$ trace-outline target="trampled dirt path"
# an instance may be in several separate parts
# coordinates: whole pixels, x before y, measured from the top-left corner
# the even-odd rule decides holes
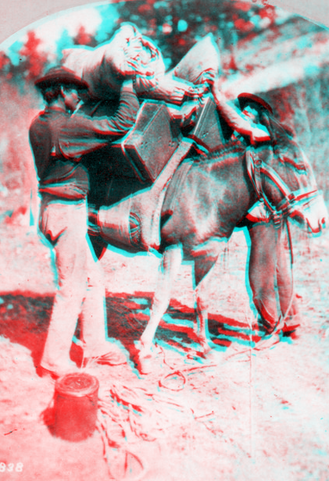
[[[188,354],[198,346],[192,341],[191,330],[194,321],[191,265],[184,265],[174,286],[174,296],[157,336],[162,352],[152,375],[139,377],[133,363],[123,367],[104,367],[94,370],[101,383],[100,397],[111,403],[107,389],[112,388],[129,400],[133,393],[123,391],[123,386],[131,389],[144,409],[143,414],[134,413],[138,428],[133,432],[126,425],[124,438],[116,422],[110,422],[111,435],[121,448],[109,450],[110,477],[103,455],[103,442],[98,430],[91,438],[76,444],[52,436],[51,402],[54,388],[52,383],[35,375],[35,367],[45,338],[54,289],[54,284],[48,247],[42,245],[35,232],[25,233],[19,229],[1,230],[0,277],[0,389],[0,463],[0,480],[90,480],[125,479],[123,470],[126,449],[138,457],[127,456],[131,479],[138,477],[145,466],[145,481],[257,480],[290,481],[311,479],[324,481],[329,479],[329,412],[327,407],[329,396],[328,356],[329,342],[329,303],[328,299],[329,233],[310,241],[293,230],[295,241],[295,284],[300,306],[302,323],[296,339],[285,338],[272,348],[259,352],[250,349],[248,321],[252,315],[245,283],[246,244],[242,233],[234,234],[225,257],[215,268],[208,293],[210,308],[210,326],[213,339],[219,343],[219,352],[207,361]],[[156,257],[146,256],[129,257],[108,251],[103,262],[106,271],[107,305],[110,336],[121,341],[123,349],[131,350],[147,320],[159,262]],[[184,374],[171,380],[171,390],[158,385],[165,375],[177,370]]]

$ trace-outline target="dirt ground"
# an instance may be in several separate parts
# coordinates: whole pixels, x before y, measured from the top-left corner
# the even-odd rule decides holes
[[[93,368],[90,372],[100,380],[100,397],[113,413],[108,419],[107,431],[112,442],[108,449],[108,463],[104,457],[104,446],[100,430],[82,442],[65,441],[53,435],[52,401],[55,384],[37,376],[35,369],[43,347],[55,288],[49,248],[41,243],[34,229],[26,233],[22,228],[3,227],[1,231],[0,278],[0,434],[0,480],[75,480],[142,479],[146,481],[209,481],[252,480],[289,481],[310,480],[325,481],[329,479],[329,412],[328,408],[329,390],[328,362],[329,330],[328,274],[329,268],[329,232],[311,240],[294,227],[294,276],[302,323],[295,338],[285,338],[270,349],[254,351],[249,323],[253,315],[245,280],[247,246],[243,232],[234,233],[224,257],[215,266],[208,292],[211,334],[219,349],[208,359],[201,359],[197,354],[198,345],[193,341],[192,328],[195,321],[191,271],[191,265],[185,263],[173,288],[174,296],[157,334],[160,352],[152,374],[140,377],[132,361],[125,366]],[[121,252],[108,251],[102,261],[106,272],[107,304],[109,336],[121,342],[120,347],[128,356],[147,322],[152,295],[155,288],[159,258],[150,255],[126,256]],[[72,347],[72,358],[79,358],[79,347]],[[125,401],[121,405],[115,402],[116,394]],[[177,371],[170,380],[164,376]],[[133,420],[127,415],[129,404]]]

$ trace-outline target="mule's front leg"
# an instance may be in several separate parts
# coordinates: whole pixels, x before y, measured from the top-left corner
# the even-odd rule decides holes
[[[208,328],[208,307],[204,300],[204,294],[200,294],[200,290],[197,290],[196,295],[196,304],[197,324],[197,328],[196,333],[197,339],[201,347],[201,351],[203,355],[207,355],[215,345],[211,340]]]
[[[150,319],[144,332],[141,337],[140,341],[142,350],[145,354],[151,350],[155,333],[162,318],[168,307],[171,296],[171,288],[176,278],[183,259],[183,254],[181,246],[179,245],[170,247],[164,252],[160,268],[160,272],[154,297],[152,306]]]

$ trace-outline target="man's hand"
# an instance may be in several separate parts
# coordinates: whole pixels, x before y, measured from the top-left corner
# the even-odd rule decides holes
[[[266,127],[254,124],[250,119],[246,117],[234,107],[228,103],[225,97],[220,90],[218,80],[212,84],[211,91],[218,109],[221,114],[233,130],[234,130],[240,134],[249,136],[251,144],[253,145],[257,142],[269,141],[270,137]]]
[[[221,93],[218,85],[218,81],[214,81],[211,86],[211,91],[213,96],[215,100],[218,100],[218,102],[222,100],[222,93]]]
[[[167,106],[171,119],[175,121],[177,120],[180,121],[180,127],[182,128],[195,125],[195,122],[197,117],[197,113],[200,107],[199,102],[193,101],[185,101],[181,107],[176,107],[171,106],[171,107]]]
[[[250,141],[252,145],[253,145],[258,142],[270,141],[270,136],[266,128],[263,129],[255,126],[255,124],[254,123],[251,127],[250,137]]]
[[[201,103],[203,103],[203,97],[206,93],[208,91],[208,87],[207,84],[199,84],[195,85],[189,86],[185,92],[185,95],[192,101],[197,101]]]

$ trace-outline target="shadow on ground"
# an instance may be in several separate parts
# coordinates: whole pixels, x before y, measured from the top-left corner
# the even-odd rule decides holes
[[[0,334],[15,343],[21,344],[30,350],[35,367],[39,364],[47,333],[53,300],[53,296],[43,296],[15,294],[6,294],[0,296]],[[139,339],[149,319],[153,293],[137,292],[133,295],[125,294],[109,294],[106,300],[109,337],[119,340],[131,354],[134,350],[134,341]],[[194,333],[194,329],[196,325],[196,316],[194,310],[173,300],[160,324],[156,336],[157,340],[185,352],[198,350],[198,341]],[[248,325],[234,319],[219,315],[209,314],[209,329],[213,342],[221,347],[227,347],[234,343],[245,345],[249,345],[251,333],[255,338]],[[73,347],[71,354],[72,358],[78,362],[81,355],[79,348]],[[75,335],[79,338],[79,324]]]

